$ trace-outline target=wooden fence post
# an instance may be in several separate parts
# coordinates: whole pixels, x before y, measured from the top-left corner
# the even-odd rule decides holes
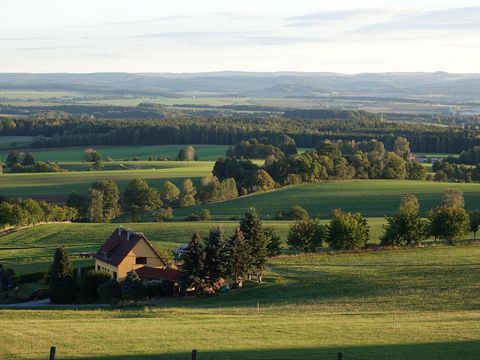
[[[192,360],[197,360],[197,356],[198,352],[196,349],[193,349],[192,352]]]
[[[55,360],[56,351],[56,347],[55,346],[51,346],[50,351],[50,355],[49,360]]]
[[[337,355],[337,360],[343,360],[343,353],[342,352],[338,352]]]

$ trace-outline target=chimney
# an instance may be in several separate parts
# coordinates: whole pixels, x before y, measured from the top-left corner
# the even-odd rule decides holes
[[[122,234],[123,226],[120,225],[118,228],[118,235],[120,236]]]
[[[131,233],[131,232],[129,229],[127,232],[127,241],[129,241]]]

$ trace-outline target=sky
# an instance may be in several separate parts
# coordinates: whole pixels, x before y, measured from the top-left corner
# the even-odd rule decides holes
[[[480,2],[476,0],[335,0],[98,0],[0,0],[0,72],[150,72],[167,73],[226,71],[269,71],[337,72],[344,73],[379,72],[443,71],[457,73],[480,72]]]

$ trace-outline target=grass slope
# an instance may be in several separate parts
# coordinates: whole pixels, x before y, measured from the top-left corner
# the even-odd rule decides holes
[[[255,206],[262,215],[273,218],[278,210],[286,210],[295,205],[299,205],[307,209],[313,216],[327,217],[333,209],[340,208],[346,211],[359,212],[366,216],[375,217],[393,213],[398,209],[401,197],[411,194],[417,196],[420,202],[422,211],[426,212],[430,208],[438,205],[445,190],[451,188],[463,191],[465,198],[467,210],[480,209],[480,184],[467,184],[445,183],[413,181],[377,180],[362,180],[360,181],[349,181],[327,182],[315,184],[309,184],[287,187],[274,191],[265,193],[259,193],[225,202],[199,206],[195,208],[181,209],[176,210],[175,214],[180,217],[186,216],[192,212],[197,212],[202,208],[208,208],[216,217],[227,218],[241,215],[248,206]]]
[[[447,359],[477,359],[480,351],[480,303],[479,268],[480,245],[390,251],[358,254],[302,256],[275,259],[271,262],[264,285],[249,284],[244,288],[209,299],[168,299],[153,307],[114,309],[0,310],[0,325],[4,341],[0,342],[0,357],[7,359],[45,359],[50,345],[55,344],[62,359],[128,360],[139,359],[188,359],[192,347],[199,350],[201,359],[209,360],[244,359],[334,359],[337,351],[343,351],[346,359],[365,360],[385,358],[394,360]]]
[[[55,247],[59,245],[64,246],[71,255],[81,252],[92,252],[98,250],[101,243],[105,241],[118,224],[92,224],[72,223],[70,224],[48,224],[24,229],[0,236],[0,261],[14,267],[17,272],[25,273],[45,270],[53,255]],[[234,221],[215,221],[213,222],[182,222],[160,223],[146,223],[124,224],[124,227],[143,232],[152,243],[158,246],[172,248],[181,243],[187,243],[190,239],[193,232],[198,230],[205,235],[211,227],[218,226],[222,227],[228,235],[232,233],[238,222]],[[291,222],[281,221],[265,221],[264,225],[273,226],[285,244]],[[382,231],[384,220],[380,218],[372,218],[368,220],[371,228],[371,243],[377,243]]]
[[[152,162],[153,169],[127,170],[95,171],[83,171],[58,173],[6,174],[0,176],[0,189],[2,195],[13,196],[38,196],[42,197],[55,196],[64,196],[74,192],[86,192],[93,181],[104,179],[110,179],[116,181],[122,190],[128,181],[135,178],[141,178],[146,180],[152,185],[160,188],[164,181],[169,180],[174,182],[180,185],[185,178],[197,179],[211,174],[211,170],[213,166],[213,162],[200,162]],[[135,166],[135,162],[128,162],[125,166]]]

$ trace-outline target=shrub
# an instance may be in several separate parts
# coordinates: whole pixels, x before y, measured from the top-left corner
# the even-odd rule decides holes
[[[54,284],[50,286],[49,291],[50,299],[52,303],[59,304],[67,304],[74,303],[77,297],[79,290],[78,283],[74,277],[67,277],[57,280]]]
[[[121,291],[121,287],[120,283],[116,280],[114,279],[110,279],[99,286],[97,291],[100,297],[100,302],[112,303],[121,298],[122,294]]]
[[[171,207],[167,207],[165,208],[161,208],[158,212],[156,217],[156,221],[161,222],[165,221],[169,221],[173,220],[174,216],[173,210]]]
[[[290,248],[304,252],[313,252],[317,250],[317,248],[321,247],[324,240],[326,240],[327,234],[327,227],[319,223],[318,220],[312,219],[303,219],[292,225],[289,230],[287,242]]]
[[[364,248],[369,238],[369,229],[367,221],[360,214],[344,213],[339,210],[333,212],[329,227],[328,236],[328,242],[333,249],[340,250],[355,250]]]
[[[128,272],[126,277],[121,283],[121,294],[123,299],[130,300],[135,300],[143,298],[145,294],[143,285],[142,281],[136,272],[133,270]]]
[[[145,295],[149,297],[156,297],[164,295],[167,293],[167,285],[165,281],[157,280],[151,280],[153,281],[148,281],[144,283],[145,291]]]
[[[84,302],[91,303],[95,302],[99,300],[100,296],[98,292],[98,288],[104,283],[108,281],[111,277],[108,273],[104,272],[99,272],[93,271],[95,272],[90,272],[85,275],[82,279],[80,283],[81,298]]]

